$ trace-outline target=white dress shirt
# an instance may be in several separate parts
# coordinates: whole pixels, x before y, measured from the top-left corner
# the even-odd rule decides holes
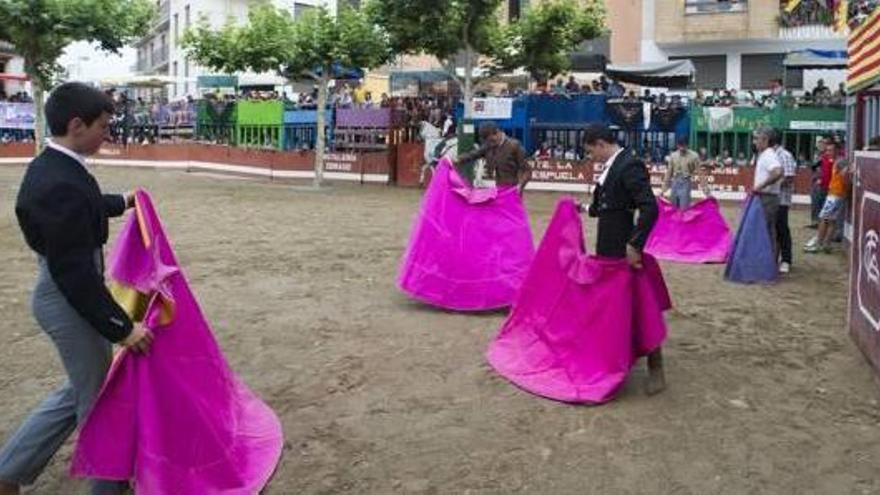
[[[52,141],[53,140],[47,140],[47,146],[72,158],[82,165],[84,167],[86,166],[85,157],[73,151],[66,147]]]
[[[625,148],[620,147],[616,153],[615,153],[606,161],[604,169],[599,179],[598,180],[598,184],[603,186],[608,174],[610,169],[614,163],[618,156]]]

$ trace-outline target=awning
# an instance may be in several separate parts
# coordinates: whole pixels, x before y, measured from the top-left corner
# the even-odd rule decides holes
[[[168,85],[187,82],[195,82],[196,78],[189,78],[160,75],[133,75],[129,76],[110,77],[99,80],[100,86],[116,86],[142,88],[162,88]]]
[[[832,51],[808,49],[806,50],[792,52],[786,55],[783,64],[786,68],[809,69],[838,69],[842,70],[847,68],[847,51]]]
[[[29,80],[28,76],[24,74],[1,73],[0,74],[0,80],[24,81]]]
[[[569,56],[573,72],[604,72],[606,68],[611,51],[610,48],[610,35],[607,35],[583,42],[578,49]]]
[[[284,77],[277,74],[271,73],[262,73],[260,74],[247,73],[238,75],[238,87],[256,87],[260,86],[267,87],[283,86],[289,83]]]
[[[198,76],[197,81],[198,88],[238,88],[238,80],[237,76],[231,75],[205,75],[203,76]]]
[[[355,67],[349,67],[338,63],[334,63],[331,68],[331,75],[334,80],[358,80],[364,78],[365,73],[362,69]],[[313,71],[316,75],[321,76],[323,72],[322,68],[318,67]]]
[[[393,84],[404,84],[413,82],[424,83],[431,83],[449,81],[454,79],[446,71],[440,70],[413,70],[409,71],[391,71],[390,78]]]
[[[607,66],[607,59],[605,55],[599,54],[594,54],[574,53],[570,55],[571,69],[574,72],[604,72]]]
[[[695,67],[690,60],[684,59],[665,62],[654,62],[639,64],[616,64],[608,65],[605,72],[608,77],[624,82],[652,87],[683,87],[688,85],[693,79],[695,72]]]
[[[338,63],[334,63],[331,68],[331,77],[335,80],[358,80],[364,78],[365,73],[361,68],[355,67],[349,67]],[[308,80],[309,78],[303,75],[296,75],[285,73],[286,76],[289,76],[291,81],[303,82]],[[321,67],[317,67],[312,71],[316,76],[321,77],[323,73],[323,69]]]

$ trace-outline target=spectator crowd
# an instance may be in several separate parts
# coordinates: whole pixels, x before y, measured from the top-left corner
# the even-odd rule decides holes
[[[17,103],[33,103],[33,99],[28,93],[24,92],[18,92],[11,95],[7,95],[5,91],[0,90],[0,102]]]

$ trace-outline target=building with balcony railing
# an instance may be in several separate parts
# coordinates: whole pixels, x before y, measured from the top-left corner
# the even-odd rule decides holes
[[[686,58],[692,60],[697,70],[695,87],[706,89],[721,88],[743,90],[767,90],[773,80],[782,79],[790,89],[811,89],[820,78],[833,88],[845,79],[844,71],[821,71],[785,70],[782,63],[786,53],[808,49],[841,51],[846,49],[846,33],[834,29],[835,13],[819,2],[802,2],[791,11],[785,8],[787,3],[778,0],[642,0],[642,39],[640,54],[641,62],[660,61]]]
[[[168,87],[167,96],[173,99],[195,94],[196,88],[194,82],[198,76],[210,74],[210,71],[196,65],[188,59],[181,45],[181,40],[185,32],[202,18],[206,19],[213,27],[218,28],[230,19],[239,23],[246,22],[249,7],[253,2],[249,0],[156,0],[157,14],[150,32],[136,43],[137,56],[136,72],[143,75],[164,75],[175,79],[179,82]],[[337,6],[337,0],[271,0],[278,7],[290,10],[295,16],[322,5],[335,14]],[[351,0],[338,0],[338,3],[357,4]]]
[[[170,14],[171,0],[165,0],[160,2],[157,6],[156,16],[154,20],[153,29],[160,30],[164,28],[167,28],[170,21]]]
[[[140,75],[159,75],[166,76],[170,75],[169,66],[170,47],[169,42],[171,11],[172,0],[156,0],[155,9],[156,13],[150,31],[146,36],[135,43],[137,54],[136,73]]]

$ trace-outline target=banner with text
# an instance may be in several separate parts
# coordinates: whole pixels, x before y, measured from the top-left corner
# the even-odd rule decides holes
[[[513,98],[503,98],[489,97],[487,98],[473,98],[473,104],[474,108],[473,117],[476,120],[507,120],[512,118]]]
[[[0,102],[0,129],[18,129],[29,130],[34,128],[35,116],[34,103],[20,103]]]

